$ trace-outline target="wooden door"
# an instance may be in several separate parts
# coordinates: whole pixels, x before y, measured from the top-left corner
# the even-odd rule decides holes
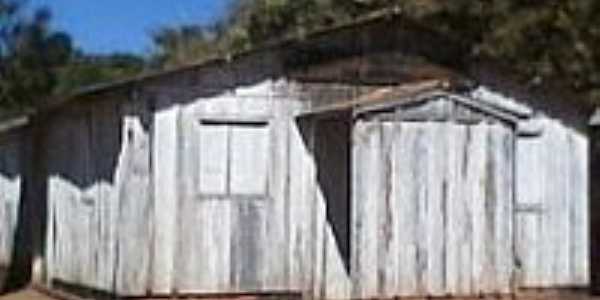
[[[179,218],[177,267],[176,284],[177,290],[182,293],[218,293],[257,292],[266,288],[267,277],[268,249],[275,246],[267,241],[268,213],[270,198],[271,158],[273,154],[271,144],[271,131],[268,122],[224,122],[195,120],[186,128],[182,169],[184,188],[184,196],[180,199]]]
[[[513,191],[514,136],[512,128],[499,122],[483,122],[471,125],[447,122],[357,121],[354,136],[354,177],[352,239],[352,273],[354,285],[353,296],[359,298],[414,296],[476,295],[490,293],[506,293],[511,291],[511,279],[513,272]]]

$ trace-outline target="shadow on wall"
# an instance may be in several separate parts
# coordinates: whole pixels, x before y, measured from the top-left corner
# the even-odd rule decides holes
[[[350,230],[351,210],[351,162],[352,158],[351,151],[351,119],[341,116],[341,118],[316,120],[304,119],[298,121],[300,130],[305,143],[313,154],[317,171],[317,183],[325,199],[327,221],[335,239],[337,250],[342,260],[347,275],[350,275],[351,234]]]
[[[116,170],[125,148],[123,134],[128,135],[131,143],[137,130],[148,133],[151,122],[148,108],[132,105],[129,101],[113,100],[92,106],[74,106],[39,121],[42,126],[31,125],[0,141],[0,212],[2,216],[0,232],[0,258],[0,287],[5,294],[23,288],[32,282],[32,269],[43,269],[41,258],[46,256],[47,232],[60,230],[64,234],[75,239],[63,255],[64,259],[73,258],[73,265],[65,267],[62,271],[75,276],[66,279],[78,281],[77,276],[90,270],[88,265],[99,270],[98,262],[94,260],[95,254],[81,256],[95,239],[99,241],[97,247],[103,249],[111,248],[104,236],[111,225],[97,217],[105,211],[99,211],[113,204],[118,197],[105,197],[100,187],[108,187],[106,194],[117,195],[121,192],[116,183]],[[140,120],[140,128],[124,126],[129,120]],[[52,209],[60,206],[63,219],[58,220]],[[48,194],[50,190],[54,194],[51,200]],[[48,274],[34,274],[43,278]],[[15,205],[12,212],[6,208]],[[11,147],[3,147],[3,141]],[[84,274],[82,280],[91,274]],[[103,276],[97,273],[90,276]],[[83,222],[78,224],[67,222]]]
[[[2,259],[0,267],[0,287],[3,293],[22,288],[30,282],[33,253],[33,229],[37,221],[36,210],[44,210],[43,205],[39,205],[36,201],[27,201],[33,195],[32,190],[34,181],[32,167],[36,163],[29,159],[31,151],[30,134],[27,128],[21,128],[2,133],[0,140],[0,238],[1,242],[0,249],[0,255]]]

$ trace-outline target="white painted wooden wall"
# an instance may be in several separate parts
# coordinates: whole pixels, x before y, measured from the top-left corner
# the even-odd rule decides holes
[[[145,295],[150,275],[150,248],[152,202],[150,196],[150,172],[149,129],[144,127],[142,120],[148,112],[139,102],[126,102],[108,101],[95,107],[93,114],[77,111],[60,115],[49,126],[44,139],[46,168],[48,172],[47,189],[47,199],[49,208],[46,259],[48,282],[54,281],[97,290],[132,295]]]
[[[155,98],[158,111],[150,112],[144,101],[134,102],[106,101],[89,114],[71,113],[57,118],[47,130],[48,194],[50,213],[46,261],[50,278],[132,297],[149,294],[297,291],[322,300],[372,297],[466,295],[511,291],[512,279],[522,280],[522,286],[578,285],[587,283],[587,159],[586,138],[556,122],[549,122],[541,137],[515,138],[511,127],[493,118],[472,122],[478,115],[460,111],[469,122],[358,120],[353,135],[353,165],[349,269],[339,248],[339,233],[329,220],[333,212],[319,179],[319,167],[315,156],[320,130],[313,121],[294,118],[307,107],[285,87],[280,95],[273,81],[181,104],[167,96]],[[420,112],[406,118],[419,118]]]
[[[520,285],[524,287],[586,287],[589,283],[589,207],[588,176],[589,143],[587,137],[581,133],[562,125],[560,121],[542,117],[535,120],[539,131],[537,135],[523,136],[517,140],[517,201],[516,208],[518,257],[520,265]]]
[[[512,129],[500,123],[468,125],[449,122],[399,122],[359,121],[355,128],[353,212],[353,296],[357,298],[387,298],[399,296],[470,296],[484,294],[509,293],[513,268],[512,227],[514,137]]]

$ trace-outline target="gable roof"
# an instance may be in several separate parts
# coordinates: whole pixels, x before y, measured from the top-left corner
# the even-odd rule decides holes
[[[222,57],[218,56],[205,60],[161,71],[147,73],[121,80],[84,87],[69,95],[48,100],[37,112],[49,111],[75,100],[123,89],[131,89],[152,81],[167,79],[175,75],[191,71],[230,69],[251,57],[270,56],[268,64],[279,65],[278,74],[271,74],[303,82],[331,82],[348,81],[354,84],[393,85],[430,80],[442,80],[452,89],[464,89],[473,90],[482,84],[513,98],[539,109],[546,109],[550,106],[557,106],[551,111],[558,117],[570,118],[591,113],[591,106],[584,101],[573,101],[577,96],[561,84],[554,83],[533,89],[523,83],[518,72],[495,60],[471,55],[469,45],[456,38],[443,34],[433,28],[404,16],[399,11],[385,11],[374,13],[350,22],[312,32],[304,36],[291,35],[259,47]]]
[[[403,107],[408,107],[443,98],[469,109],[495,118],[516,126],[522,118],[527,118],[531,116],[528,111],[517,105],[513,105],[508,99],[490,99],[490,95],[484,95],[480,92],[466,95],[453,91],[447,81],[430,80],[414,83],[410,83],[392,87],[382,87],[353,99],[338,101],[332,104],[310,109],[306,112],[298,116],[298,118],[314,118],[318,119],[341,114],[347,117],[354,117],[366,114],[382,112]],[[451,113],[447,111],[443,113]]]

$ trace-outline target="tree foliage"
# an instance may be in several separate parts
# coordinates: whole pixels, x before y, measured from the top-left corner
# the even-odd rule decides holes
[[[130,54],[95,55],[83,53],[73,47],[71,38],[67,33],[54,30],[51,26],[51,12],[44,8],[34,10],[30,13],[30,8],[25,6],[27,1],[11,0],[0,0],[0,107],[4,110],[18,110],[34,108],[50,97],[70,93],[83,86],[130,76],[138,73],[145,68],[146,63],[144,59]]]
[[[49,27],[50,17],[50,11],[43,9],[37,10],[32,17],[26,17],[21,13],[22,9],[21,2],[5,0],[0,0],[0,105],[13,108],[25,105],[32,105],[38,99],[51,93],[56,83],[55,69],[68,61],[72,49],[70,37],[64,33],[51,31]]]
[[[147,68],[145,59],[136,55],[123,53],[118,53],[106,55],[94,55],[82,53],[76,50],[71,56],[68,63],[65,64],[58,69],[56,74],[57,78],[57,82],[52,92],[57,95],[63,95],[68,94],[80,88],[130,77],[138,74]]]
[[[210,27],[195,25],[186,25],[175,28],[164,28],[156,32],[152,36],[156,50],[154,63],[160,66],[174,66],[189,63],[195,59],[202,59],[218,52],[219,36],[217,27]]]
[[[175,65],[198,60],[215,53],[233,52],[253,47],[267,41],[280,38],[284,35],[302,35],[312,30],[334,24],[347,21],[375,10],[390,9],[398,10],[408,17],[419,20],[446,33],[458,36],[471,45],[473,55],[483,55],[505,61],[527,75],[532,83],[540,83],[547,79],[558,79],[567,83],[576,91],[595,101],[600,101],[600,50],[600,27],[600,2],[593,0],[486,0],[482,1],[462,0],[447,1],[443,0],[238,0],[233,2],[229,14],[215,26],[209,27],[200,26],[187,35],[185,28],[169,29],[158,35],[172,37],[168,44],[178,46],[164,47],[164,39],[158,39],[162,56],[175,58],[166,60]]]

